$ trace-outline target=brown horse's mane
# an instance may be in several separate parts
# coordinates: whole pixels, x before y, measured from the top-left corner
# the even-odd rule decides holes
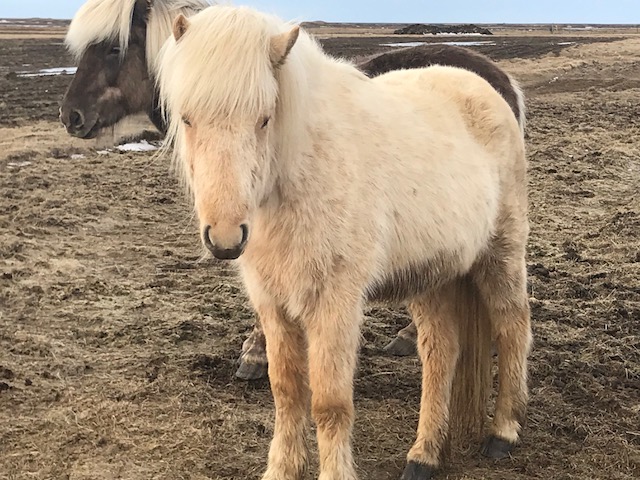
[[[149,67],[153,71],[153,63],[164,42],[170,35],[172,20],[180,13],[191,15],[207,7],[211,4],[205,0],[88,0],[77,12],[71,23],[64,42],[70,51],[78,60],[90,45],[106,40],[117,41],[121,56],[125,55],[129,42],[137,2],[145,3],[148,10],[146,48]]]

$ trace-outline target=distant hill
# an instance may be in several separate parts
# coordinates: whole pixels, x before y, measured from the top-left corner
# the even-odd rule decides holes
[[[337,28],[359,28],[363,29],[378,28],[399,28],[407,24],[397,23],[386,23],[382,22],[378,23],[358,22],[327,22],[317,20],[319,21],[307,21],[300,23],[301,27],[308,29]]]
[[[11,28],[55,28],[53,27],[66,28],[69,24],[71,20],[66,20],[43,18],[23,18],[19,19],[15,18],[0,18],[0,27]]]
[[[431,34],[435,35],[440,34],[469,34],[492,35],[492,32],[486,28],[480,27],[474,24],[454,25],[412,24],[394,31],[394,34],[405,35],[424,35]]]

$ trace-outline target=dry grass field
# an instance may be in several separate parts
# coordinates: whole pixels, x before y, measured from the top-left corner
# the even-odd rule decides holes
[[[36,30],[0,29],[0,479],[145,479],[259,479],[273,428],[273,404],[267,381],[244,383],[233,377],[242,340],[251,328],[253,315],[231,264],[199,259],[202,252],[188,201],[169,170],[168,160],[149,153],[126,153],[69,137],[55,118],[70,75],[21,77],[22,73],[73,65],[61,42],[63,28],[54,25]],[[528,261],[535,344],[530,361],[531,402],[523,441],[512,459],[496,463],[480,458],[475,445],[454,455],[438,479],[533,479],[618,480],[640,478],[640,37],[633,29],[602,32],[508,32],[491,37],[462,39],[493,42],[473,47],[493,58],[521,81],[528,99],[527,138],[532,229]],[[372,305],[367,311],[356,388],[355,454],[363,480],[398,479],[414,435],[419,405],[420,378],[418,358],[389,358],[381,349],[408,320],[403,309]],[[383,50],[382,43],[422,40],[411,37],[381,37],[372,32],[351,36],[333,32],[321,36],[325,49],[338,56],[357,57]]]

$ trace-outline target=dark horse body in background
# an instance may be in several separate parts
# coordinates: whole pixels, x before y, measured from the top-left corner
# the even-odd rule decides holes
[[[83,48],[70,46],[78,58],[78,69],[64,97],[60,111],[60,118],[70,135],[86,139],[95,138],[102,129],[113,125],[128,115],[146,113],[158,130],[164,133],[167,125],[158,107],[158,93],[155,85],[154,58],[148,58],[156,52],[149,48],[150,37],[157,45],[161,22],[153,23],[154,9],[161,9],[165,12],[195,13],[208,5],[202,0],[89,0],[85,6],[100,7],[109,1],[122,9],[112,8],[113,14],[123,15],[123,10],[130,8],[126,45],[121,44],[122,32],[114,31],[110,34],[103,29],[92,42],[88,34]],[[489,58],[465,48],[439,44],[427,45],[399,49],[377,55],[356,64],[360,70],[372,77],[394,70],[440,65],[459,67],[476,73],[488,81],[510,106],[523,132],[525,123],[524,97],[517,83]],[[249,380],[266,376],[267,366],[265,339],[258,321],[254,329],[243,345],[237,377]],[[416,330],[413,323],[401,330],[385,350],[393,355],[409,355],[415,353]],[[82,8],[72,22],[84,21]],[[119,25],[123,23],[105,18],[105,24]],[[165,39],[170,35],[170,30],[166,30]],[[72,23],[70,31],[77,27]]]

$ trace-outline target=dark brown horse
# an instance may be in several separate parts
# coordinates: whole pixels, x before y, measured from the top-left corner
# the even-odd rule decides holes
[[[67,46],[77,58],[78,69],[64,97],[60,111],[60,118],[70,135],[87,139],[94,138],[102,129],[113,125],[128,115],[145,112],[157,128],[163,133],[167,127],[158,107],[158,95],[155,85],[155,63],[164,42],[171,34],[172,21],[180,13],[190,16],[209,5],[203,0],[88,0],[73,18],[66,40]],[[523,132],[525,123],[524,97],[517,82],[487,57],[462,47],[436,44],[426,44],[418,47],[396,49],[367,59],[358,64],[358,68],[372,77],[394,70],[439,65],[459,67],[475,72],[489,82],[508,102]],[[243,345],[237,377],[249,380],[266,376],[267,368],[265,341],[259,322],[256,322],[254,329]],[[412,323],[399,332],[397,336],[384,350],[395,355],[410,355],[415,352],[416,326]]]
[[[128,115],[146,113],[157,128],[164,133],[165,123],[157,106],[157,93],[155,87],[154,63],[163,44],[170,34],[172,20],[178,14],[191,15],[210,5],[204,0],[88,0],[75,15],[66,37],[66,45],[76,58],[78,69],[64,97],[60,111],[60,119],[70,135],[87,139],[94,138],[101,129],[112,126]]]

